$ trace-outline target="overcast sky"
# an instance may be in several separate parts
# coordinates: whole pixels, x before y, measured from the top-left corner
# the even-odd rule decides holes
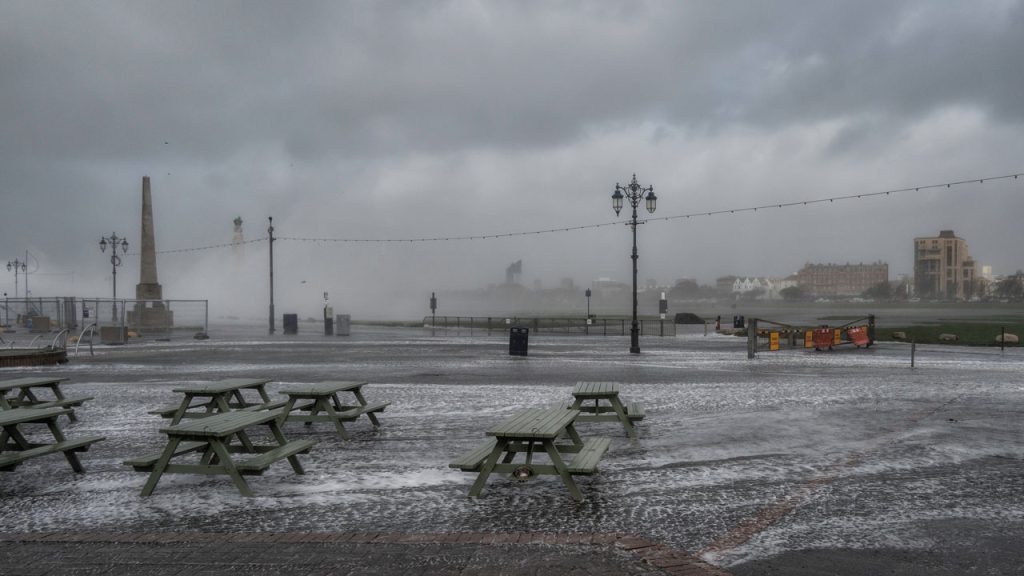
[[[636,174],[640,184],[655,186],[658,217],[860,193],[1024,172],[1024,7],[1020,1],[682,2],[256,2],[144,2],[8,0],[0,4],[0,257],[10,261],[30,253],[32,295],[108,296],[112,270],[97,241],[115,231],[139,247],[142,175],[152,177],[157,249],[167,251],[229,243],[235,216],[243,217],[246,240],[265,239],[268,215],[281,237],[383,239],[494,234],[612,222],[611,192]],[[639,229],[641,279],[713,281],[720,274],[787,276],[808,262],[889,262],[891,276],[912,272],[912,238],[951,229],[968,241],[972,256],[1003,274],[1024,267],[1024,177],[939,190],[754,213],[650,222]],[[524,284],[553,286],[570,277],[582,288],[598,277],[629,281],[629,228],[613,226],[493,240],[387,244],[281,241],[274,244],[277,310],[314,311],[328,290],[336,310],[359,317],[423,315],[430,291],[499,284],[509,263],[522,259]],[[255,242],[240,256],[225,248],[157,255],[165,298],[210,298],[217,313],[267,309],[267,242]],[[118,296],[132,295],[139,280],[138,255],[129,254],[118,274]],[[14,295],[14,275],[4,270],[3,290]]]

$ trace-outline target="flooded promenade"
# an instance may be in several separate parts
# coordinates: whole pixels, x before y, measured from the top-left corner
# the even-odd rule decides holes
[[[508,356],[508,336],[357,326],[350,337],[325,337],[314,333],[269,337],[257,326],[213,326],[210,341],[142,342],[84,351],[64,367],[4,370],[0,379],[42,374],[66,376],[72,395],[93,397],[66,428],[69,434],[107,437],[81,456],[87,473],[75,476],[59,456],[36,459],[0,476],[0,532],[423,533],[495,533],[630,534],[686,552],[735,574],[860,573],[876,565],[898,574],[1018,574],[1024,560],[1018,545],[1024,533],[1024,350],[919,346],[913,370],[908,344],[881,343],[867,350],[765,352],[747,361],[744,339],[693,331],[670,338],[643,337],[641,355],[628,354],[628,337],[531,335],[528,357]],[[353,439],[343,443],[329,425],[285,424],[288,439],[315,438],[319,443],[301,459],[307,474],[296,476],[284,461],[248,481],[257,496],[245,499],[225,477],[165,475],[152,497],[138,495],[146,478],[121,461],[163,448],[166,421],[147,412],[176,403],[175,386],[238,376],[271,378],[270,395],[289,385],[327,380],[363,380],[369,401],[391,400],[376,430],[364,418],[346,426]],[[448,468],[448,461],[485,440],[484,430],[523,408],[566,406],[576,381],[620,382],[623,397],[647,409],[635,441],[613,423],[578,424],[581,435],[608,436],[613,440],[597,475],[577,480],[586,501],[575,503],[556,477],[520,483],[493,475],[478,500],[466,497],[475,475]]]

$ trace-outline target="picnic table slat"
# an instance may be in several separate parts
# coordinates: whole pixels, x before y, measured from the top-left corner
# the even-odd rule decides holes
[[[24,377],[13,379],[0,381],[0,391],[8,391],[16,388],[33,387],[38,387],[55,385],[68,380],[66,377]]]
[[[493,427],[487,431],[487,435],[510,438],[531,439],[551,439],[557,437],[559,433],[575,419],[580,411],[558,408],[552,409],[533,409],[524,411]]]
[[[271,379],[261,378],[230,378],[228,379],[179,387],[171,390],[176,393],[193,394],[218,394],[248,388],[257,388],[263,386],[271,381]]]
[[[340,392],[357,390],[369,383],[362,381],[324,381],[314,383],[291,386],[285,388],[279,391],[280,393],[295,396],[315,396],[326,395]]]
[[[43,408],[37,408],[22,407],[0,411],[0,426],[6,426],[32,422],[42,421],[62,415],[70,414],[72,410],[68,408],[55,407]]]
[[[578,382],[574,387],[572,394],[577,397],[603,397],[611,395],[617,395],[619,392],[619,384],[614,382]]]
[[[219,413],[203,418],[186,420],[176,425],[160,429],[160,432],[172,436],[205,437],[224,437],[232,435],[256,424],[261,424],[279,417],[281,412],[273,410],[266,411],[238,411]]]

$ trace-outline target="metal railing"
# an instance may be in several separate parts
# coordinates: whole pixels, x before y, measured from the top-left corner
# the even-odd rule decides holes
[[[513,326],[527,327],[534,333],[573,335],[606,336],[622,336],[629,335],[631,326],[631,318],[591,318],[589,324],[586,318],[570,317],[541,317],[493,316],[489,317],[465,316],[424,316],[423,327],[435,330],[443,330],[485,335],[504,332]],[[645,336],[665,336],[674,337],[676,333],[676,325],[670,320],[645,318],[639,319],[640,335]]]
[[[0,301],[0,324],[16,331],[24,331],[34,334],[48,334],[56,330],[77,331],[80,326],[95,325],[95,331],[107,340],[119,334],[125,336],[117,338],[123,341],[125,337],[165,339],[177,337],[193,337],[197,332],[208,332],[208,300],[142,300],[98,298],[52,297],[48,298],[6,298]]]

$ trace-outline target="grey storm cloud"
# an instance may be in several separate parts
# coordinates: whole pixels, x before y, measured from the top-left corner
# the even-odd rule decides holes
[[[136,237],[141,175],[153,176],[158,248],[202,247],[230,241],[231,219],[242,213],[249,239],[265,235],[266,216],[274,215],[280,234],[316,238],[374,238],[485,234],[613,221],[608,195],[635,172],[660,192],[659,214],[679,214],[1021,171],[1024,7],[1020,1],[950,2],[466,2],[7,2],[0,9],[0,193],[7,209],[0,244],[11,257],[29,248],[47,270],[77,273],[76,290],[102,294],[106,274],[92,241],[116,228]],[[909,272],[910,238],[956,227],[980,257],[1005,270],[1023,266],[1004,245],[1022,239],[1007,215],[1020,212],[1019,189],[1005,183],[981,203],[962,193],[820,210],[741,218],[651,224],[643,231],[644,263],[664,283],[683,276],[709,281],[718,273],[785,275],[809,260],[890,260],[893,271]],[[544,282],[626,275],[625,232],[597,231],[482,244],[386,247],[294,242],[285,262],[314,283],[346,286],[354,300],[384,283],[418,293],[446,282],[471,287],[501,280],[504,265],[518,259]],[[218,270],[226,256],[204,252],[160,257],[161,275],[180,293],[232,292]],[[765,237],[781,232],[792,240],[787,249],[758,254],[748,236]],[[854,221],[870,238],[853,246],[830,233]],[[247,285],[259,285],[264,271],[252,245]]]

